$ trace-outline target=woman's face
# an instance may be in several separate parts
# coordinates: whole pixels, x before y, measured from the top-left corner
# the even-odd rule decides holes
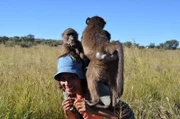
[[[59,83],[64,91],[69,95],[71,94],[80,93],[81,89],[81,81],[76,74],[68,73],[64,73],[59,76],[60,80]]]

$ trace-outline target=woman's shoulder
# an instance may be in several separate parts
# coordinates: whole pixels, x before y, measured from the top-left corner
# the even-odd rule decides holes
[[[114,108],[113,106],[113,110],[115,110],[121,118],[122,119],[135,119],[134,114],[132,110],[129,105],[125,102],[121,100],[120,99]],[[100,102],[104,105],[110,105],[111,102],[110,91],[109,87],[105,84],[100,82],[99,84],[98,82],[98,92],[100,96]],[[88,93],[86,93],[86,98],[89,99],[90,99],[90,94]]]
[[[119,102],[115,105],[114,109],[121,119],[135,119],[133,110],[131,109],[129,105],[125,102],[121,100],[119,100]]]

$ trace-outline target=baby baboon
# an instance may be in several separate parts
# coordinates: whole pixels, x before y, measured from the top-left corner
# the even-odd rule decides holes
[[[99,101],[99,95],[97,91],[98,89],[97,83],[100,81],[104,82],[109,85],[109,87],[111,91],[111,96],[112,102],[111,106],[115,106],[117,99],[121,97],[123,93],[123,89],[124,77],[123,73],[124,71],[124,59],[123,48],[122,44],[118,41],[116,41],[110,42],[107,33],[107,31],[103,30],[104,27],[106,23],[104,19],[98,16],[94,16],[94,17],[86,19],[86,23],[87,25],[83,33],[82,42],[83,49],[85,54],[90,60],[86,74],[87,81],[89,90],[91,95],[91,101],[87,101],[87,104],[91,106],[96,106],[104,108],[106,108],[109,106],[98,106],[97,104]]]
[[[109,42],[111,38],[111,34],[106,30],[103,31],[105,32],[107,39],[108,37]]]
[[[63,43],[60,47],[60,56],[58,57],[66,56],[64,55],[69,55],[75,60],[78,62],[82,62],[84,67],[84,68],[88,65],[89,61],[89,59],[84,55],[82,45],[80,41],[78,39],[78,34],[75,30],[71,28],[68,28],[62,33],[62,37]]]

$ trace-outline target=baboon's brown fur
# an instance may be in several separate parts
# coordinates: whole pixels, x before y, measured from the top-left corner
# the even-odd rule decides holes
[[[78,34],[75,30],[71,28],[67,28],[62,34],[62,37],[63,43],[60,47],[60,53],[59,58],[63,56],[69,55],[75,60],[78,62],[82,62],[84,67],[84,68],[88,65],[89,61],[89,59],[84,55],[82,45],[80,41],[78,39]]]
[[[91,101],[87,101],[87,103],[91,106],[92,106],[96,105],[99,101],[98,87],[97,84],[100,81],[104,82],[109,85],[109,87],[111,91],[112,105],[110,106],[115,106],[116,102],[117,99],[121,97],[123,93],[124,75],[123,76],[124,70],[124,59],[123,48],[122,44],[118,41],[109,42],[110,35],[110,33],[108,37],[107,32],[108,31],[103,30],[104,27],[106,23],[104,19],[98,16],[93,16],[95,17],[88,18],[86,19],[86,23],[87,25],[82,35],[82,44],[84,51],[85,54],[90,60],[86,74],[87,81],[89,90],[91,95]],[[102,108],[107,108],[107,106],[102,106]]]

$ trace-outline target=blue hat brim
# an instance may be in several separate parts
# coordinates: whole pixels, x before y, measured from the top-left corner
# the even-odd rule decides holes
[[[58,70],[56,74],[54,75],[54,79],[59,80],[58,77],[59,79],[58,75],[64,73],[72,73],[77,75],[78,77],[78,78],[82,79],[85,78],[84,73],[82,66],[82,64],[80,63],[78,63],[75,61],[69,56],[64,56],[66,57],[62,57],[58,59]]]
[[[85,78],[83,74],[81,74],[83,73],[79,71],[78,73],[78,71],[71,68],[62,68],[64,69],[59,69],[57,73],[54,75],[54,79],[58,80],[58,75],[64,73],[72,73],[77,75],[79,79],[80,78],[81,79]]]

